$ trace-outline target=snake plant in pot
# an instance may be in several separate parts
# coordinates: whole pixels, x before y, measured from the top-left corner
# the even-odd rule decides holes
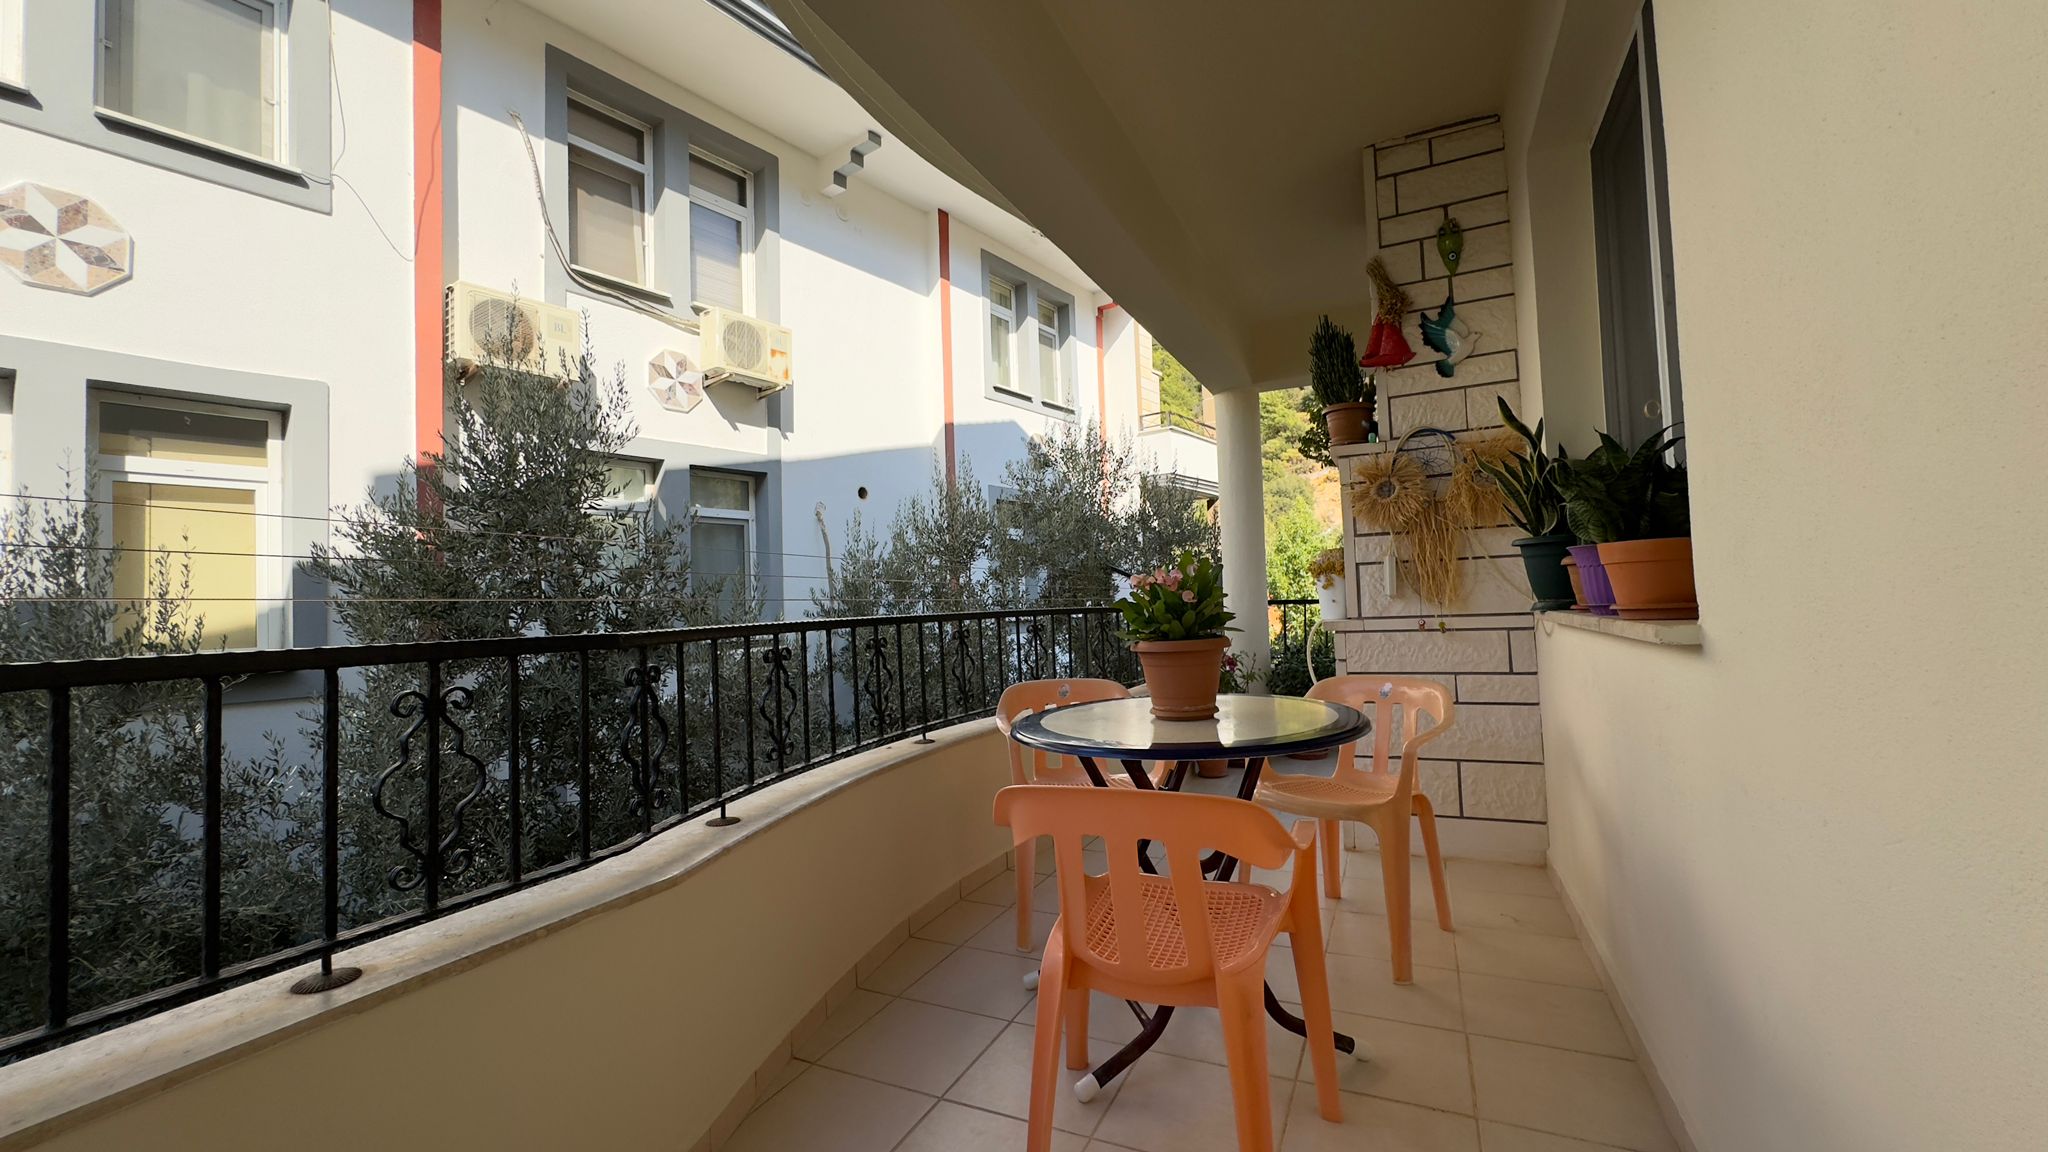
[[[1568,526],[1580,544],[1574,548],[1589,602],[1598,613],[1607,600],[1606,613],[1633,619],[1697,619],[1698,608],[1692,569],[1687,476],[1684,467],[1671,462],[1672,450],[1681,440],[1666,427],[1631,451],[1603,432],[1598,446],[1585,458],[1571,463],[1557,482],[1565,500]]]
[[[1569,608],[1573,602],[1573,588],[1562,563],[1574,538],[1566,528],[1566,508],[1557,481],[1568,466],[1567,453],[1560,445],[1554,457],[1546,456],[1542,447],[1543,425],[1541,419],[1533,430],[1520,420],[1504,398],[1496,398],[1504,423],[1523,440],[1523,447],[1501,460],[1480,459],[1476,462],[1501,487],[1510,519],[1528,535],[1513,542],[1521,553],[1533,597],[1532,612]]]
[[[1233,613],[1225,609],[1220,566],[1208,557],[1183,551],[1172,565],[1132,576],[1130,593],[1115,603],[1124,621],[1122,632],[1143,665],[1154,716],[1171,720],[1199,720],[1215,716],[1218,691]]]

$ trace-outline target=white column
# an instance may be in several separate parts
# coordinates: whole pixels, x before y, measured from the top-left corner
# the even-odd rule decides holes
[[[1245,388],[1215,395],[1219,497],[1218,508],[1227,605],[1236,615],[1232,647],[1262,668],[1271,662],[1266,610],[1267,593],[1266,550],[1264,527],[1262,447],[1259,395],[1255,389]]]

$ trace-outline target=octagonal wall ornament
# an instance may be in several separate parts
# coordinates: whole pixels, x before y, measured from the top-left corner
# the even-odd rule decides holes
[[[0,190],[0,263],[26,284],[86,296],[125,281],[132,275],[134,240],[108,212],[91,198],[25,180]]]
[[[689,413],[705,399],[703,374],[683,352],[664,350],[649,361],[648,380],[650,390],[662,407],[680,413]]]

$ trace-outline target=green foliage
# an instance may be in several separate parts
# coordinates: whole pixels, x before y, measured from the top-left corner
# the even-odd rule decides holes
[[[1310,504],[1304,503],[1290,508],[1279,519],[1269,519],[1267,527],[1268,562],[1267,567],[1268,595],[1276,599],[1315,598],[1318,589],[1309,568],[1318,555],[1337,541],[1337,533],[1323,525]]]
[[[1276,633],[1272,640],[1273,660],[1265,682],[1269,694],[1295,696],[1304,695],[1313,683],[1305,657],[1303,636],[1298,628],[1283,636]],[[1320,677],[1331,676],[1335,670],[1334,633],[1328,629],[1314,626],[1311,620],[1312,638],[1306,642],[1313,646],[1314,670]]]
[[[1200,421],[1202,417],[1201,384],[1168,350],[1155,342],[1153,346],[1153,368],[1159,377],[1161,410],[1192,421]]]
[[[80,1013],[196,976],[202,909],[200,857],[191,821],[201,802],[202,696],[193,682],[74,690],[71,700],[72,784],[72,1009]],[[77,498],[99,489],[90,476],[80,490],[67,487],[63,500],[16,499],[0,516],[0,649],[10,661],[101,658],[193,652],[207,646],[202,622],[191,607],[189,556],[159,552],[148,560],[141,608],[114,599],[122,550],[108,547],[98,506]],[[0,926],[0,1035],[12,1035],[41,1023],[47,943],[49,703],[41,693],[0,694]],[[307,826],[290,820],[286,805],[305,790],[298,775],[268,772],[230,754],[223,764],[222,954],[238,961],[308,940],[319,904],[316,876],[300,864]]]
[[[1563,467],[1556,483],[1564,498],[1567,523],[1581,544],[1589,544],[1690,535],[1686,470],[1669,462],[1668,453],[1682,438],[1669,436],[1670,427],[1651,435],[1631,453],[1605,431],[1599,434],[1599,445],[1585,457]]]
[[[1478,466],[1495,479],[1503,492],[1510,518],[1530,537],[1556,534],[1564,526],[1565,502],[1558,483],[1567,467],[1567,453],[1560,444],[1555,458],[1545,457],[1542,446],[1543,420],[1532,430],[1518,418],[1505,398],[1496,398],[1505,423],[1523,439],[1525,448],[1501,463],[1478,458]]]
[[[1300,389],[1299,393],[1300,399],[1300,410],[1305,418],[1295,442],[1295,448],[1302,458],[1329,467],[1334,467],[1327,425],[1322,417],[1322,407],[1307,389]]]
[[[1310,342],[1310,387],[1319,405],[1361,402],[1373,394],[1360,365],[1353,338],[1349,331],[1335,324],[1326,315],[1321,318]]]
[[[1158,556],[1190,551],[1214,555],[1216,530],[1194,495],[1141,468],[1131,437],[1105,441],[1096,425],[1058,427],[1029,443],[1025,456],[1005,467],[1005,498],[991,507],[965,460],[954,484],[935,468],[928,489],[898,509],[884,538],[856,523],[835,562],[828,592],[813,597],[817,615],[836,616],[962,609],[1106,604],[1113,598],[1119,574],[1138,570]]]
[[[1173,564],[1133,575],[1129,594],[1115,602],[1126,623],[1121,634],[1131,642],[1192,640],[1222,636],[1235,614],[1225,609],[1221,566],[1208,556],[1186,551],[1179,554]]]

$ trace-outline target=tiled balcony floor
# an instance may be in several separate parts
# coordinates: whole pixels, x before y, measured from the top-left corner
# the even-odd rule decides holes
[[[1416,980],[1409,987],[1392,984],[1377,854],[1346,852],[1346,897],[1324,902],[1331,988],[1339,1026],[1371,1052],[1367,1062],[1340,1062],[1345,1120],[1333,1125],[1317,1116],[1301,1039],[1272,1028],[1273,1123],[1283,1152],[1587,1152],[1617,1148],[1653,1152],[1675,1148],[1592,967],[1542,869],[1452,859],[1448,866],[1456,933],[1438,931],[1421,861],[1415,870]],[[1023,1149],[1034,1002],[1019,981],[1036,957],[1014,951],[1013,873],[1005,873],[913,934],[795,1054],[796,1060],[725,1146],[733,1152],[977,1152]],[[1069,1071],[1056,1097],[1056,1152],[1227,1152],[1235,1147],[1231,1100],[1216,1013],[1210,1009],[1181,1009],[1157,1046],[1113,1089],[1086,1106],[1074,1099]],[[1106,1057],[1138,1027],[1126,1007],[1099,995],[1090,1013],[1097,1058]],[[1040,943],[1054,922],[1055,886],[1039,882],[1033,915]],[[1283,1001],[1296,998],[1291,959],[1278,951],[1268,977]]]

